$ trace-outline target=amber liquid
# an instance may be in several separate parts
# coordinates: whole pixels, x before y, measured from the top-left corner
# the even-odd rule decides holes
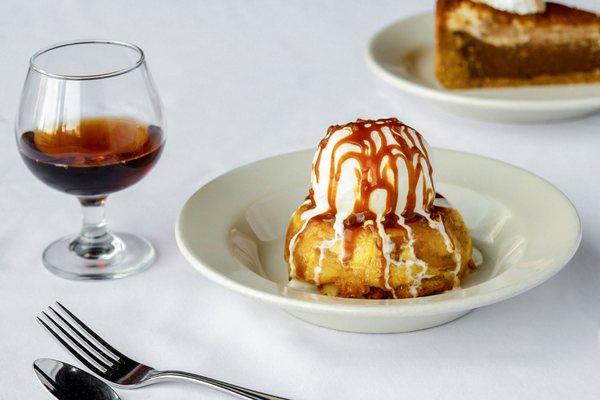
[[[21,155],[31,172],[49,186],[61,191],[78,196],[93,196],[106,194],[121,190],[135,184],[147,174],[159,159],[164,143],[161,127],[146,124],[133,119],[112,117],[104,118],[84,119],[75,123],[65,123],[53,130],[43,130],[29,131],[22,134],[19,145]]]

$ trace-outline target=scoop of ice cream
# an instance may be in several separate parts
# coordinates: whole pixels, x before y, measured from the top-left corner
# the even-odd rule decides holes
[[[479,3],[483,3],[502,11],[505,11],[522,15],[531,14],[542,13],[545,11],[546,5],[544,0],[471,0]]]
[[[359,120],[343,125],[337,125],[330,127],[326,136],[320,143],[312,164],[311,189],[310,196],[315,208],[306,212],[310,214],[322,214],[327,213],[335,217],[337,227],[341,229],[344,223],[354,222],[359,223],[369,219],[378,220],[391,216],[406,217],[415,214],[427,215],[435,198],[435,190],[432,177],[432,171],[427,143],[418,132],[394,118],[374,120]]]

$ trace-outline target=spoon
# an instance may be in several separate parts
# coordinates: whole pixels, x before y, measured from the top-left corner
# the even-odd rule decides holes
[[[38,379],[45,389],[57,399],[62,400],[122,400],[113,389],[101,380],[90,374],[78,368],[63,362],[51,359],[38,359],[33,364],[34,371]]]

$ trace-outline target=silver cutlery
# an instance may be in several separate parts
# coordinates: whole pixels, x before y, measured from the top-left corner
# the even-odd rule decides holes
[[[56,340],[67,349],[69,353],[76,358],[95,374],[121,389],[133,389],[165,381],[181,380],[199,383],[244,399],[257,400],[287,400],[287,399],[252,390],[207,377],[182,371],[170,370],[161,371],[131,359],[115,349],[61,304],[56,302],[58,310],[49,306],[50,313],[42,312],[49,323],[38,317],[37,319]]]
[[[85,371],[66,363],[51,359],[38,359],[33,364],[34,371],[39,381],[52,396],[59,400],[122,400],[112,388],[101,380]]]

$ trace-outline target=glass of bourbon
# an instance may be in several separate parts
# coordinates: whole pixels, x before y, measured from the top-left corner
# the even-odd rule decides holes
[[[155,252],[148,240],[126,233],[113,233],[107,229],[104,214],[104,205],[109,194],[126,188],[138,182],[151,170],[158,160],[164,147],[165,139],[162,105],[146,63],[143,51],[139,47],[129,43],[105,40],[83,40],[57,44],[39,51],[32,56],[22,94],[16,122],[16,134],[19,151],[26,165],[35,176],[50,187],[77,197],[83,209],[83,227],[79,234],[62,238],[49,245],[43,253],[43,264],[52,272],[64,278],[77,279],[111,279],[123,277],[139,271],[150,265],[155,257]]]

